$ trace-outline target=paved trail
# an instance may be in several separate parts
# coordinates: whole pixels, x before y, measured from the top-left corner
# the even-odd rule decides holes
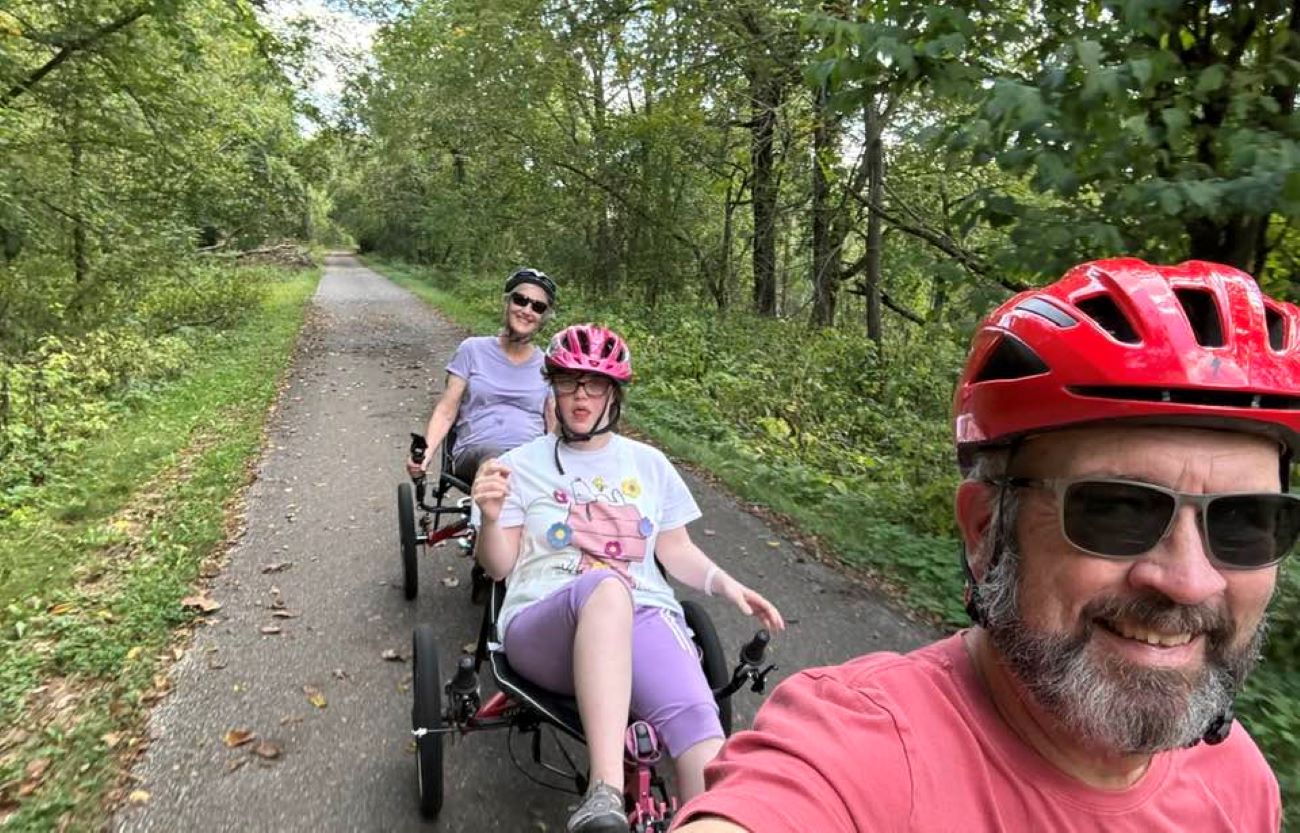
[[[382,660],[386,648],[409,654],[411,628],[420,621],[432,622],[440,635],[444,678],[461,646],[475,638],[478,618],[464,585],[448,589],[438,579],[467,576],[467,566],[452,547],[434,550],[422,560],[420,598],[408,604],[400,588],[395,494],[410,430],[421,430],[455,345],[465,334],[411,295],[347,256],[331,256],[248,499],[246,532],[230,552],[228,567],[214,582],[212,596],[223,604],[173,671],[173,693],[152,715],[150,748],[134,771],[151,800],[123,810],[113,824],[120,831],[387,831],[419,828],[409,735],[410,665]],[[722,565],[775,600],[793,624],[775,647],[781,672],[836,661],[870,650],[912,648],[931,636],[887,608],[880,599],[820,564],[801,561],[800,551],[716,489],[687,476],[705,517],[692,526],[693,535]],[[436,828],[449,831],[561,831],[571,797],[535,786],[510,765],[504,733],[485,733],[447,748],[446,806]],[[229,729],[248,729],[283,750],[277,760],[260,760],[244,748],[226,749],[221,736]],[[729,654],[753,631],[752,623],[707,599]],[[737,726],[749,725],[758,698],[737,695]],[[296,618],[272,618],[277,597]],[[305,686],[324,695],[324,709],[309,703]],[[264,626],[279,626],[279,634],[263,634]]]

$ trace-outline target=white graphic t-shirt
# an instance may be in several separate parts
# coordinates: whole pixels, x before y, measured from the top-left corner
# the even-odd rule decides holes
[[[702,515],[683,479],[660,450],[615,434],[603,448],[589,452],[561,444],[558,451],[565,473],[561,475],[555,461],[557,436],[547,434],[510,451],[500,459],[510,468],[509,487],[498,523],[504,529],[522,525],[519,556],[508,580],[508,590],[498,618],[498,635],[504,635],[513,615],[589,570],[614,569],[630,581],[635,603],[682,612],[671,588],[653,557],[659,531],[679,528]]]

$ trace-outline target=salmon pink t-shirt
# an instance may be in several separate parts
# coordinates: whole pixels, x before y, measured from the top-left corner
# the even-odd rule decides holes
[[[1279,784],[1252,740],[1238,723],[1223,744],[1196,746],[1155,755],[1147,772],[1131,787],[1111,791],[1091,787],[1055,768],[1010,730],[989,700],[958,634],[906,655],[877,653],[838,666],[809,670],[784,681],[758,713],[753,730],[736,734],[705,772],[709,791],[685,805],[675,824],[707,816],[723,817],[755,833],[843,833],[873,831],[1111,833],[1211,832],[1276,833],[1281,827]]]

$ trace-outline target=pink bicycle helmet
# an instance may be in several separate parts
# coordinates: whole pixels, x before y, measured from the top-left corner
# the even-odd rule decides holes
[[[545,365],[548,370],[561,370],[602,374],[622,383],[630,382],[632,375],[630,351],[622,338],[612,330],[593,323],[568,326],[553,337],[546,352]]]

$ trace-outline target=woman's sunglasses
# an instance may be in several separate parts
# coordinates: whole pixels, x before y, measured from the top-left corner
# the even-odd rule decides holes
[[[518,292],[511,292],[510,299],[514,305],[522,308],[530,306],[536,314],[541,315],[545,313],[549,308],[549,303],[542,301],[534,300],[523,294]]]
[[[1090,554],[1115,559],[1133,559],[1154,549],[1171,531],[1178,510],[1185,505],[1197,508],[1203,542],[1212,561],[1222,568],[1240,570],[1264,568],[1277,563],[1290,554],[1300,534],[1300,495],[1276,493],[1185,493],[1150,484],[1133,481],[1095,478],[1073,479],[1037,479],[1014,477],[1001,481],[1013,487],[1040,487],[1056,493],[1060,509],[1062,535],[1075,547]]]

